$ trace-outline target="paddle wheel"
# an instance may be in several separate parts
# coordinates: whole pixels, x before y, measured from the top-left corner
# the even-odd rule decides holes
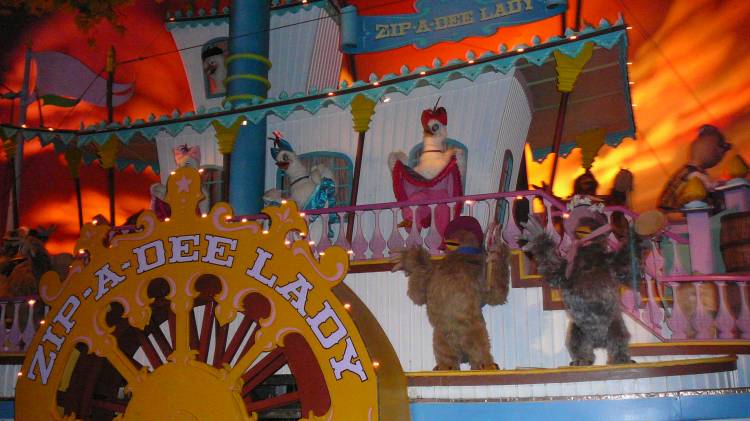
[[[196,170],[182,169],[169,179],[167,199],[173,210],[171,217],[160,222],[151,211],[140,216],[136,232],[112,236],[110,227],[86,224],[78,243],[79,255],[64,283],[51,273],[44,276],[40,289],[42,298],[51,308],[28,351],[18,383],[18,417],[25,420],[169,420],[174,419],[235,420],[292,419],[298,420],[379,419],[376,367],[349,313],[352,304],[344,306],[332,291],[346,273],[348,257],[343,249],[329,249],[317,256],[304,239],[308,227],[292,203],[268,209],[268,222],[233,221],[227,204],[217,204],[206,217],[196,216],[194,209],[200,199],[200,179]]]
[[[251,294],[244,299],[242,312],[230,324],[220,325],[215,314],[216,302],[213,298],[218,292],[218,278],[205,274],[195,283],[200,294],[188,315],[190,319],[189,340],[195,361],[203,365],[174,365],[167,358],[174,352],[176,315],[171,309],[168,297],[169,287],[165,279],[153,279],[148,286],[149,297],[153,298],[151,319],[144,329],[131,326],[123,315],[124,307],[117,303],[112,304],[106,318],[107,325],[113,327],[118,347],[140,371],[144,369],[154,378],[149,380],[155,390],[169,390],[178,395],[188,396],[195,394],[196,404],[204,406],[200,385],[212,385],[211,367],[220,369],[226,366],[243,371],[237,364],[253,348],[255,334],[260,328],[259,321],[270,316],[271,304],[259,294]],[[310,347],[301,335],[292,333],[285,337],[283,345],[259,355],[244,368],[240,395],[248,415],[257,413],[260,419],[299,419],[301,413],[325,414],[330,406],[330,397],[323,376]],[[138,401],[125,392],[128,385],[125,379],[108,359],[87,353],[89,347],[80,343],[71,357],[70,368],[57,395],[57,403],[65,415],[75,414],[82,420],[112,420],[119,414],[125,414],[129,405],[137,405]],[[143,413],[150,417],[155,416],[153,409]]]

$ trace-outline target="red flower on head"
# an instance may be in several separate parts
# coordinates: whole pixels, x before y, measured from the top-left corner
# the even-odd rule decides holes
[[[429,130],[427,126],[429,121],[433,119],[437,120],[444,125],[447,125],[447,110],[443,107],[439,107],[437,108],[430,109],[426,109],[422,112],[421,119],[421,123],[425,131]]]

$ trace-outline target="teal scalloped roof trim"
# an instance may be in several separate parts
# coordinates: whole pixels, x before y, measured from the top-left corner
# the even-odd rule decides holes
[[[21,136],[25,142],[34,138],[39,138],[42,146],[46,146],[56,140],[59,140],[67,144],[78,138],[78,132],[71,130],[56,130],[52,131],[43,129],[27,128],[22,128],[11,126],[3,126],[2,129],[6,138]]]
[[[634,131],[623,131],[621,132],[610,133],[605,136],[605,143],[613,148],[618,146],[626,137],[634,137]],[[542,162],[552,151],[552,147],[542,148],[532,150],[532,159],[537,162]],[[567,157],[572,151],[572,150],[578,146],[574,141],[568,141],[560,145],[560,156]]]
[[[627,60],[628,38],[624,37],[603,37],[598,44],[604,48],[609,49],[620,43],[621,66],[623,66],[623,73],[625,76],[623,89],[627,102],[631,104],[631,96],[629,85],[628,73],[626,66]],[[618,132],[608,133],[605,138],[605,143],[612,147],[616,147],[627,137],[635,138],[635,129],[633,119],[631,114],[631,122],[633,122],[629,130]],[[560,149],[560,156],[567,157],[577,145],[574,139],[563,139]],[[552,147],[548,148],[540,148],[532,150],[532,159],[537,162],[542,162],[552,151]],[[575,57],[580,53],[583,43],[569,48],[559,48],[560,51],[570,56]],[[601,20],[599,28],[610,28],[611,26],[607,20]],[[593,33],[593,28],[588,27],[578,34]],[[569,28],[564,35],[569,36],[575,35]],[[622,17],[616,24],[623,25]]]
[[[134,169],[137,173],[141,173],[149,167],[151,167],[154,172],[158,174],[160,169],[158,161],[151,161],[137,160],[118,157],[115,162],[116,168],[121,171],[132,165]],[[85,165],[89,165],[99,159],[98,155],[92,151],[84,149],[82,152],[82,160]],[[55,153],[60,154],[64,153],[68,147],[67,144],[59,139],[53,139],[46,144],[52,143],[54,146]]]
[[[188,11],[184,13],[182,11],[168,12],[166,18],[166,28],[170,31],[174,29],[191,28],[202,26],[229,24],[230,8],[224,7],[220,12],[215,9],[197,9],[197,12]],[[274,16],[282,16],[286,14],[299,12],[301,10],[308,11],[314,8],[323,8],[327,10],[330,16],[336,16],[339,14],[328,0],[312,0],[306,3],[301,3],[290,6],[272,6],[271,13]],[[276,9],[272,7],[280,7]]]
[[[577,55],[588,41],[609,50],[620,41],[626,44],[626,28],[621,20],[613,26],[604,20],[598,29],[587,27],[577,34],[577,40],[555,36],[542,43],[537,42],[531,46],[523,45],[509,49],[503,45],[499,46],[500,55],[483,55],[472,64],[461,60],[453,60],[443,65],[438,59],[434,60],[433,67],[422,67],[412,70],[403,65],[399,75],[389,73],[379,78],[375,75],[370,76],[370,82],[357,81],[349,85],[343,84],[340,90],[330,88],[312,92],[290,94],[282,91],[277,98],[255,101],[249,106],[234,109],[228,102],[223,108],[215,107],[207,110],[201,107],[195,112],[180,113],[175,110],[172,114],[157,117],[150,115],[146,121],[140,119],[133,122],[128,117],[121,123],[99,123],[77,131],[66,131],[48,132],[44,130],[34,130],[5,126],[6,134],[11,135],[21,130],[25,140],[39,136],[44,145],[57,137],[66,144],[76,138],[81,146],[90,143],[104,144],[114,133],[126,144],[137,134],[149,139],[154,138],[158,132],[165,131],[175,137],[188,125],[201,134],[209,127],[212,121],[218,121],[226,127],[241,117],[252,123],[256,123],[271,113],[285,120],[295,111],[304,110],[314,115],[325,106],[334,105],[342,109],[348,108],[355,96],[360,94],[376,102],[385,95],[396,92],[408,95],[416,88],[422,86],[442,87],[450,80],[462,78],[474,81],[481,73],[492,72],[507,73],[522,59],[540,66],[557,50],[570,55]],[[615,144],[634,133],[608,135],[608,143]]]
[[[210,18],[206,18],[198,20],[182,20],[168,21],[166,24],[166,28],[169,32],[175,29],[191,28],[200,27],[198,26],[206,27],[212,25],[220,26],[221,25],[228,25],[228,15],[221,15],[214,17]]]

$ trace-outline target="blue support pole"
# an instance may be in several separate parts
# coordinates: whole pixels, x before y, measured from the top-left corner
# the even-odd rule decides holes
[[[255,100],[265,97],[270,85],[267,73],[272,64],[268,61],[270,13],[268,0],[233,0],[230,21],[229,43],[230,55],[227,59],[228,66],[227,89],[227,100],[236,107],[250,105]],[[232,152],[229,179],[229,201],[237,214],[258,214],[262,207],[262,195],[264,190],[266,141],[266,120],[264,118],[256,124],[249,123],[241,128]]]

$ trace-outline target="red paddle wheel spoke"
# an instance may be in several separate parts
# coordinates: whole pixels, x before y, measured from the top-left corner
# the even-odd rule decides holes
[[[246,316],[241,322],[237,330],[233,336],[221,359],[221,364],[230,364],[234,358],[248,333],[249,332],[250,336],[248,343],[250,346],[254,341],[254,334],[257,329],[257,323],[251,332],[250,330],[255,322],[252,318]],[[242,353],[239,356],[240,359],[247,351],[250,347],[245,346]]]
[[[127,402],[119,400],[115,401],[100,399],[92,399],[92,407],[104,409],[110,411],[117,413],[124,413],[127,407]]]
[[[292,392],[269,398],[260,401],[254,402],[247,396],[244,400],[248,413],[265,411],[266,410],[284,407],[299,401],[301,396],[299,391]]]
[[[212,330],[215,318],[214,310],[215,311],[215,301],[208,301],[205,305],[203,311],[203,317],[200,336],[199,339],[199,350],[198,361],[204,362],[208,362],[208,354]]]
[[[189,340],[190,348],[195,350],[199,349],[200,344],[199,343],[199,338],[196,324],[196,320],[194,310],[191,310],[189,313],[190,320],[189,327],[189,333],[190,337]],[[175,335],[173,332],[173,341]]]
[[[168,327],[169,329],[170,341],[172,345],[172,349],[174,349],[175,345],[176,337],[175,339],[176,333],[176,315],[172,312],[170,312],[168,318]]]
[[[250,336],[247,342],[243,348],[240,352],[238,358],[242,358],[252,347],[255,343],[255,333],[259,328],[259,327],[256,323],[256,325],[250,334]]]
[[[255,337],[260,329],[260,322],[271,314],[271,308],[266,298],[258,294],[251,294],[244,299],[244,308],[237,313],[238,320],[220,326],[216,314],[217,303],[211,298],[217,292],[204,290],[187,313],[178,315],[171,310],[170,302],[162,297],[155,297],[151,317],[143,330],[131,326],[120,306],[115,306],[108,316],[108,324],[115,327],[113,334],[119,349],[137,369],[147,363],[154,371],[167,364],[174,363],[164,359],[175,352],[175,344],[185,340],[176,335],[188,335],[190,349],[197,351],[194,357],[197,361],[220,368],[238,361],[256,346]],[[248,414],[275,417],[277,410],[300,414],[325,414],[331,404],[329,393],[311,350],[304,337],[298,334],[287,334],[283,344],[258,358],[242,376],[243,385],[240,394]],[[58,403],[66,415],[76,414],[79,419],[86,421],[110,421],[127,412],[129,404],[135,402],[132,395],[121,395],[128,379],[106,358],[97,357],[81,349],[81,356],[76,365],[68,390],[58,392]],[[178,316],[189,317],[188,329],[177,331]],[[292,375],[280,375],[279,371],[288,367]]]
[[[87,369],[84,375],[86,376],[83,380],[79,390],[71,390],[71,393],[75,394],[79,393],[82,398],[77,409],[73,409],[71,412],[79,413],[83,416],[87,417],[91,410],[93,397],[93,393],[95,386],[103,365],[104,359],[93,356],[87,356],[89,360],[87,365]]]
[[[242,376],[242,379],[245,380],[242,391],[243,396],[249,394],[252,390],[278,371],[282,367],[287,364],[287,359],[281,348],[277,348],[258,361],[255,365]]]
[[[152,343],[144,333],[137,329],[133,329],[136,336],[146,357],[151,365],[152,369],[156,369],[158,367],[162,365],[162,361]]]
[[[150,335],[152,335],[162,354],[166,357],[170,355],[173,350],[163,331],[162,331],[160,327],[154,324],[150,326],[147,332]]]
[[[285,337],[284,345],[284,349],[288,357],[288,363],[290,370],[298,385],[304,385],[304,387],[299,387],[301,407],[302,414],[307,414],[311,411],[318,416],[325,414],[331,404],[331,398],[323,374],[312,350],[302,335],[298,334],[290,334]]]
[[[213,361],[212,365],[218,368],[222,367],[223,355],[225,351],[229,329],[229,322],[223,326],[218,325],[220,324],[216,320],[214,328],[216,333],[215,338],[215,343]]]
[[[162,329],[165,322],[172,319],[174,315],[170,307],[170,302],[162,296],[156,296],[152,305],[152,313],[150,322],[146,327],[145,331],[146,335],[152,337],[162,356],[166,358],[173,352],[173,348]],[[165,296],[168,290],[164,290],[163,293]],[[171,336],[171,330],[168,330],[168,331]]]

